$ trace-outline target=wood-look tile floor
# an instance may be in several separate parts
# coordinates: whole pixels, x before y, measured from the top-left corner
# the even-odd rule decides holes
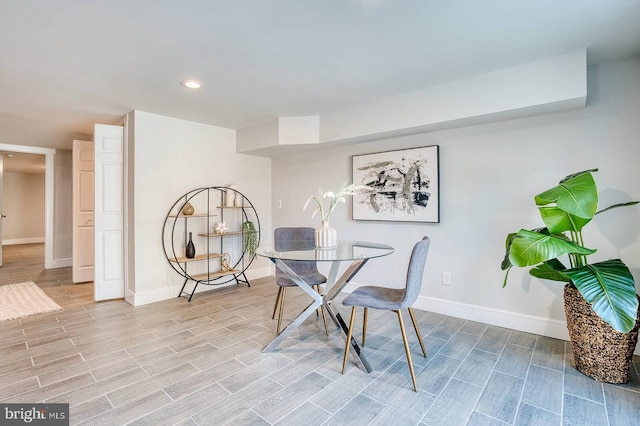
[[[72,424],[97,425],[219,425],[223,424],[354,425],[640,425],[640,361],[636,358],[628,385],[601,384],[582,375],[571,367],[571,353],[567,342],[427,312],[416,311],[429,356],[423,359],[413,331],[408,330],[420,392],[413,392],[395,314],[371,312],[365,352],[375,371],[367,375],[351,361],[345,375],[340,375],[343,339],[335,328],[325,337],[321,318],[312,317],[274,352],[261,353],[263,346],[273,338],[276,324],[271,315],[276,288],[272,279],[254,280],[251,288],[240,286],[199,294],[190,302],[176,298],[135,308],[122,300],[92,303],[92,284],[72,285],[70,268],[44,270],[42,244],[4,247],[4,265],[0,270],[0,284],[33,280],[65,310],[0,323],[0,402],[69,402]],[[304,294],[290,290],[286,316],[290,318],[308,303]],[[349,311],[338,305],[343,315]]]

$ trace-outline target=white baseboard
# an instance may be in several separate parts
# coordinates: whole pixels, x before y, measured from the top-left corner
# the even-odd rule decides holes
[[[134,306],[139,306],[148,304],[173,298],[177,298],[182,286],[178,285],[145,292],[128,293],[125,297],[126,301]],[[236,285],[235,281],[231,281],[231,282],[214,286],[210,285],[198,285],[195,294]],[[185,290],[190,292],[194,285],[193,281],[189,281]]]
[[[540,335],[569,341],[569,337],[565,321],[561,321],[490,308],[429,297],[420,295],[412,307],[417,309],[441,314],[463,319]],[[361,285],[352,282],[343,290],[349,293]]]
[[[570,339],[565,321],[556,320],[490,308],[423,296],[419,296],[413,307],[417,309],[441,314],[463,319],[535,334],[548,337],[569,341]],[[351,282],[342,290],[349,293],[361,285]],[[634,355],[640,355],[640,344],[635,349]]]
[[[147,304],[177,297],[182,285],[176,285],[145,292],[138,292],[134,293],[128,290],[126,291],[125,300],[134,306],[139,306]],[[261,278],[271,275],[271,267],[266,267],[264,268],[250,269],[245,272],[247,279],[249,280]],[[208,285],[199,285],[196,291],[196,294],[201,292],[214,290],[237,285],[234,280],[231,282],[214,286]],[[187,283],[187,289],[190,291],[193,287],[193,281]]]
[[[569,341],[569,337],[565,321],[551,319],[507,311],[424,296],[419,296],[413,307],[418,309],[482,323]],[[177,286],[173,288],[166,288],[143,293],[128,293],[125,299],[134,306],[138,306],[175,297],[176,297],[181,288]],[[251,280],[272,275],[271,267],[266,267],[247,272],[247,278]],[[351,282],[342,290],[348,294],[362,284]],[[211,286],[199,286],[197,293],[210,290]],[[640,356],[640,347],[636,347],[634,354]],[[214,287],[221,288],[226,286],[235,285],[235,282],[224,285]]]
[[[30,238],[6,239],[2,239],[2,245],[12,245],[23,244],[40,243],[44,243],[46,238],[42,237],[32,237]]]
[[[245,273],[249,281],[256,279],[262,278],[273,275],[271,266],[264,266],[266,267],[251,269],[253,268],[249,268]]]
[[[487,324],[545,336],[569,341],[569,337],[565,321],[556,320],[479,306],[467,304],[424,296],[419,296],[417,301],[413,306],[414,308]]]
[[[125,289],[125,301],[132,305],[133,306],[135,306],[135,293],[134,293],[127,289]]]
[[[72,267],[72,258],[67,258],[65,259],[54,259],[53,262],[52,268]]]
[[[178,292],[180,291],[180,287],[165,287],[165,288],[142,292],[132,292],[128,290],[125,293],[125,300],[134,306],[140,306],[160,301],[169,299],[173,297],[177,297]]]

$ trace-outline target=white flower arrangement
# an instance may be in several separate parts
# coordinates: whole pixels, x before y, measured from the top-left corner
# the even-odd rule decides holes
[[[345,196],[353,195],[367,188],[366,186],[360,186],[352,184],[347,186],[344,182],[336,193],[330,191],[326,192],[323,192],[322,188],[319,188],[317,194],[310,196],[307,200],[303,208],[305,211],[311,200],[315,201],[318,207],[312,214],[312,219],[319,211],[322,221],[328,221],[332,213],[340,202],[345,203],[346,201]],[[325,206],[325,199],[329,199],[329,205]]]

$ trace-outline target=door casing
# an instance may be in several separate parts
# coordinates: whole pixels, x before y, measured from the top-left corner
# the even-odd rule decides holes
[[[53,256],[53,238],[54,216],[54,179],[55,149],[27,146],[7,144],[0,143],[0,150],[21,153],[38,154],[45,155],[45,260],[45,269],[50,269],[56,267]]]

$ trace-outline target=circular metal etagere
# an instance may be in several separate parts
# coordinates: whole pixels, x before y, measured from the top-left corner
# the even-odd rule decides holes
[[[235,188],[214,186],[195,189],[188,192],[179,197],[169,210],[165,219],[162,238],[164,254],[172,268],[185,279],[178,297],[185,295],[191,300],[199,284],[208,285],[219,285],[235,281],[236,284],[245,283],[250,286],[245,272],[256,256],[255,251],[260,242],[260,222],[255,208],[245,195]],[[193,287],[190,292],[186,291],[189,281],[193,282]]]

